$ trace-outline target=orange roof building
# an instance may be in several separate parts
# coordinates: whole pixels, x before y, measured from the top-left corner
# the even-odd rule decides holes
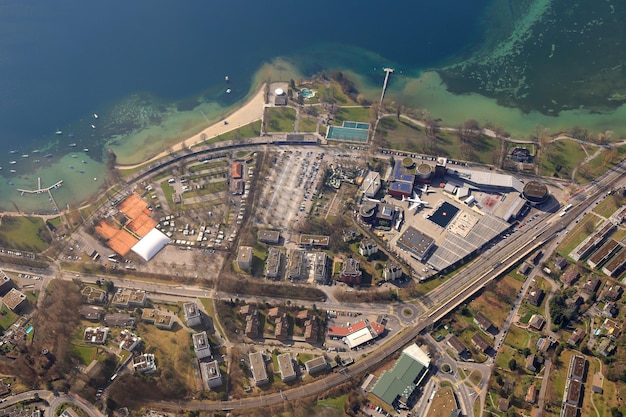
[[[233,179],[241,179],[243,175],[243,166],[242,164],[238,162],[233,162],[231,170],[231,174]]]

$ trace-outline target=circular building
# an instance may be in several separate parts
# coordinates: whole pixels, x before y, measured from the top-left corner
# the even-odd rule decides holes
[[[423,179],[424,180],[428,179],[432,176],[433,172],[433,167],[425,163],[424,163],[417,165],[416,171],[416,175],[419,179]]]
[[[406,168],[409,169],[413,167],[415,163],[414,163],[413,159],[409,157],[405,157],[402,161],[402,165]]]
[[[276,96],[282,96],[284,94],[284,90],[281,88],[276,88],[274,92]]]
[[[546,201],[549,197],[549,193],[546,185],[541,182],[533,180],[526,183],[523,189],[522,196],[533,205],[537,205],[542,203]]]
[[[361,207],[359,211],[359,213],[361,217],[364,221],[371,221],[375,217],[377,205],[375,202],[365,202]]]

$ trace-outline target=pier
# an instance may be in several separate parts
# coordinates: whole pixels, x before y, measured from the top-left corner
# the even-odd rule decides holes
[[[48,193],[51,202],[57,213],[59,212],[59,208],[52,194],[51,190],[59,188],[63,184],[63,180],[58,181],[54,184],[48,187],[42,188],[41,183],[41,179],[39,176],[38,181],[38,188],[34,190],[18,189],[21,195],[28,194],[37,194]]]
[[[380,101],[380,107],[382,107],[382,104],[387,87],[390,74],[394,72],[394,68],[390,68],[386,67],[388,68],[384,68],[385,73],[386,73],[383,85]]]

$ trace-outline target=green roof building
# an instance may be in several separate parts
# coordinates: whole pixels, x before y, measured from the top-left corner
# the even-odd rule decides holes
[[[385,371],[380,377],[373,387],[371,392],[395,409],[400,408],[408,408],[418,387],[428,372],[430,361],[429,356],[415,344],[413,344],[405,349],[391,370]]]

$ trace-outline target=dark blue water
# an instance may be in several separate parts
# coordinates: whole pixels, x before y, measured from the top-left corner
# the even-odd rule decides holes
[[[102,146],[105,139],[90,129],[94,112],[102,111],[124,97],[134,93],[149,93],[168,103],[211,91],[224,82],[224,75],[229,73],[234,94],[218,99],[232,102],[242,98],[248,91],[253,76],[262,63],[278,56],[302,56],[315,49],[315,59],[301,63],[305,73],[340,65],[366,74],[374,66],[395,65],[409,73],[433,67],[466,53],[482,39],[481,16],[490,0],[345,1],[319,0],[315,2],[234,0],[223,2],[200,0],[174,2],[170,0],[104,1],[65,0],[59,3],[46,0],[18,1],[0,0],[0,150],[0,166],[15,158],[7,152],[12,148],[24,153],[43,147],[56,156],[68,152],[66,135],[73,132],[80,146]],[[58,129],[64,130],[64,138],[53,134]],[[367,55],[363,51],[379,54],[380,59]]]

